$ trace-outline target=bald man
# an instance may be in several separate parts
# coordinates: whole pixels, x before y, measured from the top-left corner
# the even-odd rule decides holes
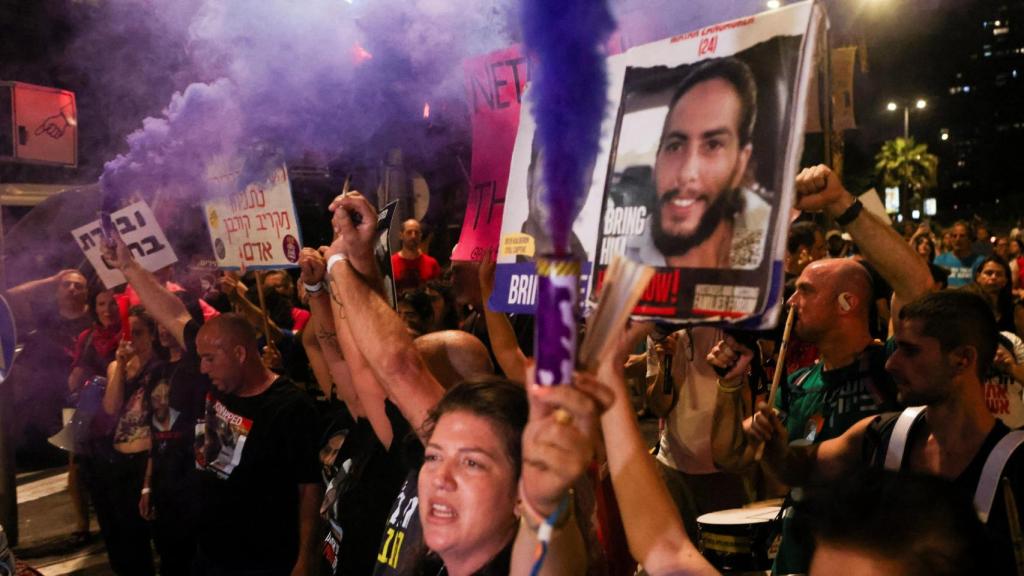
[[[811,262],[796,280],[796,291],[787,303],[795,309],[794,336],[819,348],[819,360],[815,365],[792,372],[777,394],[775,408],[790,440],[812,445],[837,437],[865,417],[899,409],[896,385],[884,366],[894,347],[874,340],[869,329],[869,311],[873,303],[871,276],[863,265],[852,259],[829,259]],[[931,291],[932,281],[928,266],[893,229],[869,212],[842,185],[828,167],[821,165],[803,170],[797,178],[797,208],[806,211],[825,211],[850,233],[865,258],[894,289],[893,316],[897,318],[901,306]],[[720,380],[712,433],[712,450],[717,465],[734,471],[751,465],[763,440],[751,433],[752,418],[743,419],[742,378],[747,372],[753,353],[728,337],[708,354],[709,363],[727,372]],[[784,529],[783,541],[776,559],[776,573],[806,573],[811,551],[796,546]]]
[[[487,347],[476,336],[460,330],[445,330],[424,335],[415,339],[414,344],[426,364],[427,368],[443,386],[448,387],[462,381],[496,374]]]
[[[418,288],[427,282],[441,275],[441,270],[437,260],[422,252],[420,246],[422,238],[421,224],[415,219],[410,219],[403,222],[401,235],[402,247],[398,253],[392,255],[392,269],[396,287],[398,293]]]
[[[308,574],[315,566],[321,494],[316,426],[317,417],[312,401],[291,382],[267,369],[261,360],[256,337],[245,318],[227,313],[211,320],[195,336],[201,371],[209,377],[213,390],[207,399],[206,419],[197,432],[197,463],[202,475],[199,541],[195,575],[257,574],[261,575]]]

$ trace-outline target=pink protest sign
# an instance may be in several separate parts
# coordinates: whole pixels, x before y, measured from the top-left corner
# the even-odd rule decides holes
[[[466,212],[458,245],[452,256],[453,260],[479,260],[487,248],[497,248],[500,232],[511,159],[517,133],[523,92],[529,79],[527,60],[518,45],[464,61],[464,68],[469,102],[472,112],[473,150],[470,171],[470,186]]]

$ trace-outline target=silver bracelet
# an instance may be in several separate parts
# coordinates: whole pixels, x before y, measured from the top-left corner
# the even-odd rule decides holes
[[[304,288],[307,293],[311,295],[319,292],[323,289],[324,285],[322,281],[316,283],[311,285],[304,282],[302,283]]]

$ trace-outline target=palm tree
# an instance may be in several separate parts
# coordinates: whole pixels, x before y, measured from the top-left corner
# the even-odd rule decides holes
[[[924,190],[936,187],[937,179],[938,156],[928,152],[926,144],[917,144],[913,138],[897,138],[885,142],[875,158],[875,172],[885,187],[899,186],[900,192],[900,212],[906,220],[911,214],[911,204],[920,207]]]

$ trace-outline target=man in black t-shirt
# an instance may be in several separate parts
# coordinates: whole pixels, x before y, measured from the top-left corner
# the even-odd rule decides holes
[[[268,371],[261,362],[255,337],[245,319],[228,313],[212,320],[199,331],[196,342],[203,373],[209,376],[214,390],[208,397],[204,429],[196,431],[197,463],[201,471],[200,547],[197,562],[198,574],[231,574],[235,572],[277,574],[305,574],[313,566],[320,500],[319,467],[316,451],[316,416],[312,401],[289,381]]]
[[[865,418],[837,438],[809,446],[789,445],[787,431],[771,409],[757,412],[750,431],[768,444],[763,457],[767,466],[789,485],[800,486],[816,480],[833,481],[866,466],[884,467],[895,471],[947,478],[964,497],[974,500],[979,517],[986,523],[998,551],[995,563],[1012,572],[1014,558],[1003,488],[996,488],[989,509],[978,497],[980,484],[985,481],[983,469],[997,444],[1010,432],[1007,427],[995,418],[987,408],[981,383],[995,355],[997,338],[996,322],[987,304],[977,295],[958,291],[945,291],[926,295],[900,309],[895,335],[896,348],[885,366],[898,385],[900,402],[910,406],[925,406],[924,415],[916,420],[911,412],[906,419],[895,413]],[[1016,451],[992,478],[996,482],[1005,477],[1016,498],[1016,516],[1024,518],[1024,451]]]
[[[119,239],[114,249],[104,249],[105,258],[121,270],[155,320],[186,350],[195,350],[200,360],[200,371],[209,377],[212,388],[205,402],[204,420],[196,425],[196,463],[201,473],[200,488],[199,548],[192,573],[200,576],[215,575],[277,576],[284,574],[304,575],[315,570],[321,492],[317,454],[316,412],[311,400],[291,382],[270,372],[262,363],[255,335],[245,318],[232,314],[220,315],[199,329],[184,304],[132,258],[126,246]]]

